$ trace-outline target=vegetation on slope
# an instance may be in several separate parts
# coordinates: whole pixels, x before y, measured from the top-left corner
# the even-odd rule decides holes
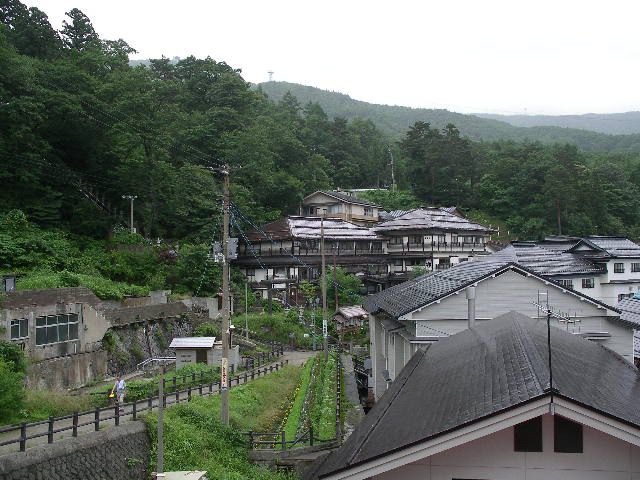
[[[628,120],[634,124],[628,128],[620,128],[621,119],[617,118],[595,119],[554,117],[537,119],[537,116],[512,117],[508,116],[483,114],[479,115],[463,114],[441,109],[418,108],[373,104],[353,99],[347,95],[293,83],[272,81],[259,84],[258,88],[275,101],[280,101],[288,92],[298,98],[301,103],[318,103],[329,117],[339,117],[347,119],[362,118],[371,121],[384,132],[395,138],[402,136],[410,126],[417,122],[429,122],[434,128],[443,129],[449,124],[455,124],[463,135],[475,140],[495,141],[500,140],[523,141],[539,141],[545,143],[569,143],[577,145],[584,150],[599,151],[632,151],[636,152],[640,150],[640,137],[637,119],[638,112],[629,112],[637,117]],[[605,128],[604,133],[597,133]],[[619,127],[613,129],[613,124]],[[615,133],[620,135],[608,135]]]
[[[297,386],[302,369],[298,367],[288,366],[278,372],[232,389],[230,393],[230,428],[223,426],[220,421],[220,400],[218,396],[203,398],[195,398],[188,404],[179,405],[166,410],[164,422],[165,454],[165,470],[207,470],[209,478],[273,480],[295,478],[287,474],[274,472],[254,465],[249,462],[247,454],[248,440],[239,432],[254,431],[270,431],[278,425],[282,417],[282,408]],[[147,418],[152,440],[152,445],[156,446],[157,417],[154,413]],[[152,453],[152,469],[155,462],[155,449]]]

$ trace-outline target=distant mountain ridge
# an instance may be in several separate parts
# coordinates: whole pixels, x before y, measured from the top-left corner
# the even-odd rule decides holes
[[[624,134],[636,134],[640,133],[640,112],[636,111],[631,112],[604,114],[562,115],[555,116],[547,115],[508,115],[477,113],[473,115],[483,118],[501,121],[520,127],[549,126],[553,126],[576,129],[582,129],[601,133],[617,135]]]
[[[536,141],[547,143],[574,143],[584,150],[593,151],[640,152],[640,133],[621,135],[614,135],[583,129],[548,125],[532,126],[514,126],[506,120],[512,117],[489,118],[485,115],[462,114],[446,110],[417,108],[373,104],[353,99],[345,94],[293,83],[271,81],[256,85],[274,101],[278,101],[289,91],[304,105],[310,102],[319,103],[330,117],[340,116],[349,119],[357,117],[369,119],[375,123],[379,129],[396,139],[403,136],[409,127],[417,121],[425,121],[438,128],[444,128],[448,123],[452,123],[466,136],[474,140],[495,141],[493,140]]]

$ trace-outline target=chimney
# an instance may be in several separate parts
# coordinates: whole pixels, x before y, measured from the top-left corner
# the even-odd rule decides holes
[[[475,327],[475,316],[476,318],[475,310],[476,286],[471,286],[466,289],[466,294],[468,302],[468,326],[470,329]]]

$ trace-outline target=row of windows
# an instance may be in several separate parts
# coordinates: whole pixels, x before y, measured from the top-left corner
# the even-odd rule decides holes
[[[593,278],[583,278],[581,282],[582,282],[582,288],[584,289],[591,288],[595,288],[595,279]],[[573,289],[574,287],[573,283],[573,279],[562,279],[557,282],[562,286],[566,288]]]
[[[484,237],[480,236],[463,236],[451,235],[451,244],[457,244],[461,243],[470,244],[474,243],[479,244],[484,243]],[[410,235],[408,238],[408,243],[414,245],[420,245],[424,243],[429,243],[431,236],[415,235]],[[402,236],[392,236],[390,239],[390,244],[395,245],[403,244],[404,241]],[[446,243],[446,237],[445,233],[440,235],[433,235],[433,241],[437,243]]]
[[[624,263],[620,262],[615,262],[614,265],[614,273],[625,273],[625,267]],[[631,272],[637,273],[640,272],[640,262],[638,263],[634,262],[632,263],[631,264]]]
[[[559,453],[583,453],[583,432],[582,425],[562,417],[554,415],[554,452]],[[537,417],[526,422],[519,424],[514,427],[514,450],[517,452],[543,452],[542,417]]]
[[[44,345],[78,339],[78,315],[74,313],[69,314],[65,314],[41,316],[36,318],[36,345]]]

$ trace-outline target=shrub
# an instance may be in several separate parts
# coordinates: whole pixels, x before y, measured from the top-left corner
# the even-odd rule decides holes
[[[206,322],[199,325],[194,331],[194,336],[205,337],[220,337],[220,329],[214,323],[210,322]]]
[[[0,341],[0,360],[4,361],[14,372],[25,373],[27,368],[25,356],[20,346],[12,342]]]
[[[0,358],[0,421],[6,421],[15,417],[17,412],[23,408],[25,392],[23,385],[24,377],[23,373],[15,370],[12,362],[7,362]]]

